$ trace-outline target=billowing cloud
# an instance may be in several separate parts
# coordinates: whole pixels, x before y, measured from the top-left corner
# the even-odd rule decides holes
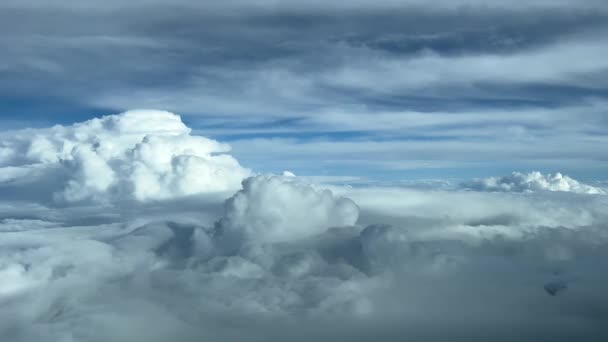
[[[532,191],[525,196],[510,191],[462,191],[458,188],[429,185],[417,188],[364,185],[327,187],[306,183],[311,179],[286,172],[281,176],[265,174],[251,176],[228,152],[225,144],[193,135],[177,116],[169,113],[133,111],[69,126],[3,133],[1,143],[4,148],[0,208],[0,339],[14,342],[53,341],[223,341],[284,339],[329,341],[339,337],[348,341],[457,340],[511,340],[515,330],[520,341],[565,340],[603,341],[608,335],[604,326],[608,305],[602,261],[608,257],[606,196],[591,196],[585,191],[573,191],[575,182],[564,176],[540,177],[551,185],[565,179],[571,191]],[[224,188],[223,196],[186,196],[211,193]]]
[[[608,240],[602,225],[606,218],[597,217],[571,229],[560,227],[537,227],[520,236],[487,235],[484,240],[471,240],[468,234],[454,230],[459,224],[469,229],[481,229],[458,221],[445,221],[435,229],[421,218],[437,215],[430,203],[415,210],[420,220],[404,220],[396,225],[351,226],[317,230],[318,220],[311,220],[309,235],[296,231],[288,241],[268,241],[237,250],[225,251],[213,228],[174,222],[159,222],[141,225],[121,223],[97,226],[64,228],[27,221],[20,222],[31,229],[1,233],[0,273],[4,280],[0,288],[0,335],[13,341],[34,341],[41,338],[57,341],[160,341],[168,339],[195,341],[205,337],[229,342],[246,333],[254,342],[277,336],[298,340],[310,335],[329,341],[332,337],[358,335],[353,340],[368,341],[373,337],[389,341],[418,337],[442,341],[448,336],[466,336],[470,339],[506,338],[517,325],[519,339],[534,341],[540,336],[558,339],[562,335],[594,341],[606,336],[602,324],[608,299],[603,288],[606,278],[598,269],[598,261],[608,256]],[[449,198],[445,201],[480,220],[489,215],[473,211],[470,204],[477,201],[475,193],[460,192],[460,202]],[[301,187],[276,177],[250,178],[278,192],[298,192]],[[292,227],[279,216],[264,216],[271,227],[283,221],[286,233]],[[301,207],[305,202],[293,193],[283,199]],[[579,204],[572,200],[573,210],[589,210],[597,204]],[[250,220],[257,209],[262,215],[269,210],[258,204],[250,214]],[[521,230],[520,222],[506,223],[511,230]],[[368,192],[369,199],[391,201]],[[477,330],[480,323],[492,324],[492,328]],[[362,209],[364,215],[374,208],[366,205]],[[219,222],[225,221],[231,213],[227,210]],[[440,203],[445,194],[434,193]],[[558,203],[547,197],[552,206],[559,207]],[[2,222],[15,227],[18,221]],[[272,208],[278,201],[269,200],[268,205]],[[423,234],[428,228],[435,234]]]
[[[231,150],[229,146],[203,137],[190,135],[190,130],[176,114],[160,111],[138,110],[91,120],[69,126],[57,126],[47,129],[34,129],[5,133],[2,137],[3,154],[0,160],[0,173],[6,182],[28,177],[28,170],[35,168],[39,171],[36,176],[42,182],[56,182],[57,175],[64,180],[54,195],[54,201],[73,202],[85,200],[106,200],[110,198],[133,198],[140,201],[155,200],[207,193],[233,191],[237,190],[241,180],[249,175],[249,171],[241,167],[235,159],[225,153]]]
[[[607,194],[604,189],[581,183],[574,179],[560,173],[550,174],[544,175],[537,171],[529,173],[514,172],[510,175],[501,177],[492,177],[483,179],[479,179],[465,184],[465,186],[475,190],[486,191],[521,192],[544,191],[557,191],[590,194]]]
[[[272,176],[263,175],[246,179],[243,183],[243,189],[227,200],[224,216],[218,226],[221,233],[228,239],[243,239],[261,242],[281,242],[300,239],[318,234],[330,227],[352,226],[356,223],[359,213],[358,208],[354,202],[347,198],[334,196],[330,190],[320,190],[293,180],[294,176]]]

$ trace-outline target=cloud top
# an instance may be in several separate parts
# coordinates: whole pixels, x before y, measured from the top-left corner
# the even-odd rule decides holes
[[[359,215],[359,210],[356,204],[348,198],[336,196],[329,190],[316,188],[299,182],[288,176],[260,175],[246,179],[243,183],[243,189],[226,201],[225,208],[225,213],[218,226],[222,233],[230,240],[243,240],[258,242],[282,242],[300,239],[324,232],[328,227],[350,226],[355,224]]]
[[[232,191],[238,189],[241,180],[249,175],[249,170],[241,167],[237,160],[225,153],[231,151],[229,146],[207,138],[190,135],[191,130],[182,122],[179,116],[169,112],[152,110],[136,110],[94,119],[68,126],[58,125],[48,129],[27,130],[5,133],[2,139],[2,153],[0,157],[0,179],[15,180],[20,171],[35,166],[41,170],[42,181],[55,182],[51,179],[58,171],[63,181],[63,187],[55,192],[54,201],[73,202],[88,200],[135,199],[139,201],[159,200],[205,193]]]
[[[578,193],[583,194],[606,194],[605,190],[598,187],[594,187],[590,185],[584,184],[574,179],[560,173],[550,174],[545,175],[537,171],[527,173],[513,172],[511,175],[499,177],[492,177],[475,180],[466,184],[465,187],[475,190],[480,191],[513,192],[557,191]]]

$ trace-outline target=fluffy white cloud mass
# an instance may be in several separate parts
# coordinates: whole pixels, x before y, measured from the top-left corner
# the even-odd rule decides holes
[[[87,200],[127,199],[132,198],[141,201],[166,199],[204,193],[233,191],[238,189],[241,180],[250,174],[235,159],[225,153],[230,150],[229,146],[210,139],[190,135],[190,130],[177,115],[162,111],[138,110],[108,116],[69,126],[57,126],[47,129],[31,129],[0,134],[0,182],[21,181],[55,183],[60,179],[60,188],[52,193],[56,202],[73,202]]]
[[[474,190],[485,191],[521,192],[544,191],[558,191],[579,193],[592,194],[605,194],[606,190],[578,182],[578,181],[560,173],[550,174],[544,175],[537,171],[529,173],[514,172],[510,175],[501,177],[491,177],[483,179],[479,179],[464,185]]]
[[[512,193],[461,191],[454,189],[357,186],[336,186],[326,189],[311,185],[293,174],[249,176],[221,143],[191,135],[189,130],[173,113],[140,111],[105,117],[76,125],[5,133],[1,140],[3,166],[0,181],[0,341],[17,342],[52,341],[66,342],[215,341],[259,341],[280,340],[303,341],[414,341],[604,341],[608,338],[608,302],[606,264],[608,257],[608,196],[593,196],[589,191]],[[224,197],[200,195],[231,189]]]
[[[336,197],[328,190],[319,190],[307,185],[291,180],[294,176],[290,175],[281,177],[275,176],[262,175],[249,178],[243,182],[243,189],[230,198],[226,203],[224,218],[220,222],[218,226],[226,237],[232,240],[233,238],[265,242],[281,242],[299,239],[321,233],[329,227],[353,226],[358,219],[358,208],[354,202],[348,198]]]

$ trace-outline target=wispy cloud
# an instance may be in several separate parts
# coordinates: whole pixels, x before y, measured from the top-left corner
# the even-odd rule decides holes
[[[40,110],[67,114],[79,118],[134,108],[160,108],[180,113],[198,132],[225,140],[235,140],[236,154],[253,154],[252,162],[264,157],[240,143],[249,139],[296,140],[304,151],[318,145],[317,139],[337,140],[356,149],[342,152],[358,155],[358,141],[367,140],[380,144],[422,144],[421,139],[427,139],[430,152],[447,140],[455,146],[482,141],[504,158],[518,145],[526,146],[528,158],[559,159],[552,151],[558,141],[565,146],[564,161],[573,157],[569,146],[579,146],[584,156],[594,149],[595,168],[602,169],[602,153],[590,145],[602,143],[607,122],[604,116],[607,93],[605,57],[608,10],[603,1],[494,1],[490,3],[479,1],[358,1],[349,3],[240,1],[211,4],[182,0],[170,3],[148,0],[135,3],[58,1],[51,4],[34,1],[4,1],[0,15],[2,56],[0,60],[2,111],[41,121]],[[396,154],[400,160],[380,160],[384,163],[405,163],[405,153]],[[461,157],[443,162],[461,162]]]

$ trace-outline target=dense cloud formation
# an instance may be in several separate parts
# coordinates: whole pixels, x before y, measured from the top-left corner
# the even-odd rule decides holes
[[[486,191],[522,192],[543,191],[557,191],[592,194],[605,194],[606,190],[578,182],[578,181],[560,173],[550,174],[544,175],[537,171],[527,173],[513,172],[510,176],[494,177],[476,180],[464,185],[475,190]]]
[[[605,322],[608,317],[607,275],[602,271],[608,258],[608,198],[585,191],[534,191],[523,195],[514,191],[495,192],[450,190],[440,187],[321,186],[308,184],[305,178],[286,171],[283,175],[251,175],[227,154],[223,144],[193,135],[177,116],[166,112],[134,111],[68,126],[5,133],[0,143],[3,149],[0,207],[0,340],[19,342],[48,341],[64,342],[225,341],[311,340],[386,341],[420,340],[433,341],[540,341],[604,341],[608,336]],[[235,188],[222,196],[204,195]],[[561,176],[572,188],[574,180]]]
[[[69,126],[57,126],[47,129],[31,129],[14,132],[6,132],[1,135],[0,178],[4,183],[17,182],[44,182],[53,183],[60,179],[62,188],[53,193],[55,202],[76,202],[86,200],[106,200],[110,198],[132,198],[140,201],[157,200],[206,193],[233,191],[237,189],[241,180],[250,174],[235,159],[225,153],[230,150],[229,146],[198,136],[190,136],[190,131],[176,114],[160,111],[138,110],[104,117]]]
[[[328,190],[317,190],[310,186],[293,181],[290,175],[281,177],[261,175],[243,181],[243,189],[227,200],[224,217],[219,225],[221,232],[229,238],[234,239],[236,234],[240,238],[261,242],[282,242],[301,239],[321,233],[329,227],[351,226],[355,224],[359,215],[357,206],[353,201],[347,198],[337,198]]]

